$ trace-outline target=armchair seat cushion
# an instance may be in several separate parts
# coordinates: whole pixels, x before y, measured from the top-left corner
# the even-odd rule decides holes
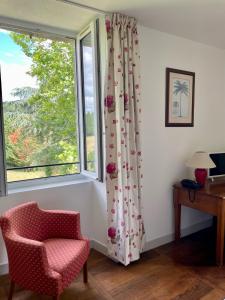
[[[49,239],[43,241],[44,245],[45,245],[49,267],[54,271],[58,272],[62,276],[62,280],[63,288],[67,287],[78,275],[87,259],[89,254],[89,240],[80,240],[57,238],[53,238]]]

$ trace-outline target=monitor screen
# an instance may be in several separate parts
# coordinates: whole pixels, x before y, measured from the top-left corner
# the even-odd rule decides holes
[[[216,176],[225,175],[225,153],[211,153],[213,154],[209,154],[210,158],[212,159],[216,166],[217,167],[213,168],[209,169],[209,176]]]

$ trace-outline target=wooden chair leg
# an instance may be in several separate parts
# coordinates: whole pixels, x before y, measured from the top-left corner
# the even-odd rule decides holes
[[[88,282],[88,274],[87,265],[87,261],[86,261],[83,267],[83,282],[86,283]]]
[[[11,280],[10,284],[10,288],[9,293],[8,300],[12,300],[13,296],[14,289],[15,287],[15,283]]]

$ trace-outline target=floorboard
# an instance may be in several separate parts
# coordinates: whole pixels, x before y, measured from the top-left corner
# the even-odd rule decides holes
[[[173,242],[142,254],[141,259],[125,267],[112,261],[108,258],[92,249],[88,265],[89,271],[89,283],[85,285],[82,281],[82,273],[61,296],[60,300],[128,300],[142,300],[146,299],[153,300],[225,300],[225,267],[219,268],[215,265],[215,231],[211,228],[183,238],[177,243]],[[51,298],[44,296],[36,295],[29,291],[25,291],[17,286],[13,300],[46,300]],[[0,300],[7,299],[9,287],[9,280],[7,275],[0,277]]]

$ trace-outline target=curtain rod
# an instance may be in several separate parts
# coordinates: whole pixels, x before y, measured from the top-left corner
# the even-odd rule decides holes
[[[97,9],[97,8],[82,4],[75,2],[71,0],[57,0],[55,1],[61,2],[66,4],[75,6],[85,9],[94,11],[101,14],[112,14],[108,12],[100,9]]]
[[[17,31],[22,33],[38,35],[51,36],[52,38],[69,39],[74,39],[77,33],[78,32],[72,32],[57,28],[53,28],[51,27],[33,23],[29,22],[25,22],[13,19],[2,17],[0,15],[0,28],[11,31]]]

